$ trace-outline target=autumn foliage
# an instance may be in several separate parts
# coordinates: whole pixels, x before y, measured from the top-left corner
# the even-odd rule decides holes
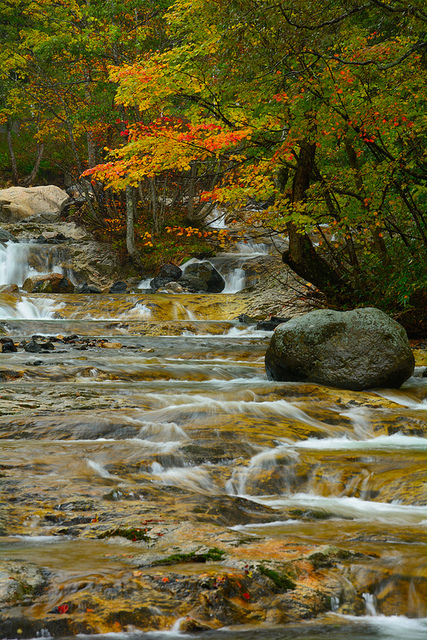
[[[235,211],[251,202],[265,203],[251,218],[288,242],[283,258],[288,265],[324,292],[330,305],[373,304],[384,307],[406,322],[411,312],[415,330],[424,331],[423,311],[417,304],[427,290],[427,270],[424,262],[427,246],[426,206],[427,198],[426,100],[425,87],[427,15],[421,0],[403,4],[398,0],[357,2],[269,2],[262,0],[183,0],[161,3],[160,13],[150,14],[150,2],[143,5],[147,19],[137,24],[138,40],[133,40],[131,24],[135,5],[129,0],[112,17],[116,32],[107,23],[108,9],[93,10],[98,31],[92,57],[74,67],[77,73],[90,69],[90,92],[79,92],[86,111],[75,106],[73,126],[82,123],[93,139],[98,130],[97,161],[85,164],[83,176],[107,194],[127,194],[127,231],[142,213],[152,217],[152,229],[145,229],[144,250],[155,244],[167,227],[203,229],[205,209],[217,203]],[[115,117],[97,114],[91,123],[80,115],[96,105],[97,85],[114,94]],[[171,224],[170,219],[179,209],[187,218]],[[76,41],[82,22],[73,25]],[[102,47],[112,55],[102,57]]]

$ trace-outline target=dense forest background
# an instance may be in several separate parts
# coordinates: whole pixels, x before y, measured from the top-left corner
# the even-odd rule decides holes
[[[182,254],[181,239],[191,240],[193,252],[204,252],[206,238],[222,247],[225,236],[205,229],[203,224],[218,202],[232,213],[254,202],[265,204],[245,218],[245,224],[262,225],[290,241],[282,260],[321,291],[330,305],[340,309],[369,304],[389,311],[415,335],[427,334],[427,214],[426,85],[427,13],[421,0],[406,3],[400,0],[275,1],[257,0],[90,0],[0,0],[0,169],[2,186],[53,183],[65,186],[77,183],[87,202],[78,215],[108,240],[127,252],[136,265],[150,259],[178,260]]]

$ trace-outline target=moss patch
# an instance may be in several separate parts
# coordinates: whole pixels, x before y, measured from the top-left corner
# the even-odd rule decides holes
[[[215,547],[204,553],[191,552],[189,553],[180,553],[174,554],[153,563],[153,566],[164,565],[169,565],[193,562],[198,563],[204,563],[209,561],[218,562],[222,560],[225,552]]]
[[[279,573],[262,565],[257,568],[261,574],[269,578],[278,588],[288,590],[288,589],[292,590],[296,588],[296,584],[287,575],[283,573]]]
[[[112,537],[117,536],[123,537],[132,541],[144,540],[145,541],[150,541],[149,535],[147,537],[146,529],[138,528],[129,528],[119,527],[117,528],[108,530],[98,535],[98,539],[103,539]]]

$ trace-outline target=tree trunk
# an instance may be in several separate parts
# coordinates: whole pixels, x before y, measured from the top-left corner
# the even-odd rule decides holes
[[[194,218],[194,200],[196,192],[196,182],[198,170],[197,164],[194,161],[191,165],[189,179],[188,198],[187,211],[188,219],[192,221]]]
[[[21,184],[26,187],[31,186],[35,179],[37,175],[43,155],[44,151],[44,144],[42,143],[37,145],[37,154],[35,163],[32,170],[30,174],[21,181]]]
[[[289,237],[289,249],[282,254],[283,261],[299,276],[312,283],[326,293],[335,291],[338,295],[345,291],[349,293],[348,287],[342,281],[339,275],[316,251],[308,235],[300,231],[293,222],[289,222],[287,226]],[[306,201],[306,195],[314,168],[314,164],[316,145],[305,140],[301,144],[296,171],[293,179],[291,200],[293,205]]]
[[[12,174],[12,178],[14,185],[19,185],[19,178],[17,166],[16,159],[13,146],[12,133],[12,124],[8,121],[6,126],[7,130],[7,142],[9,154],[11,162]]]
[[[155,177],[148,177],[149,190],[150,196],[150,201],[152,216],[152,234],[154,235],[158,234],[160,230],[159,209],[159,205],[157,195],[157,191],[156,186]]]
[[[126,245],[128,253],[132,260],[137,266],[141,266],[142,264],[141,258],[135,244],[134,224],[135,220],[135,202],[133,188],[128,185],[125,192],[126,198]]]

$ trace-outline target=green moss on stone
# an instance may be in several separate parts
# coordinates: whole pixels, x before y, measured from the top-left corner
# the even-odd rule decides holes
[[[295,589],[296,585],[291,578],[284,573],[280,573],[272,569],[270,569],[262,565],[258,567],[259,572],[273,581],[276,586],[281,589]]]
[[[154,563],[154,566],[161,565],[169,565],[193,562],[205,563],[209,561],[218,562],[222,560],[225,552],[215,547],[204,553],[191,552],[189,553],[179,553],[173,554]]]

